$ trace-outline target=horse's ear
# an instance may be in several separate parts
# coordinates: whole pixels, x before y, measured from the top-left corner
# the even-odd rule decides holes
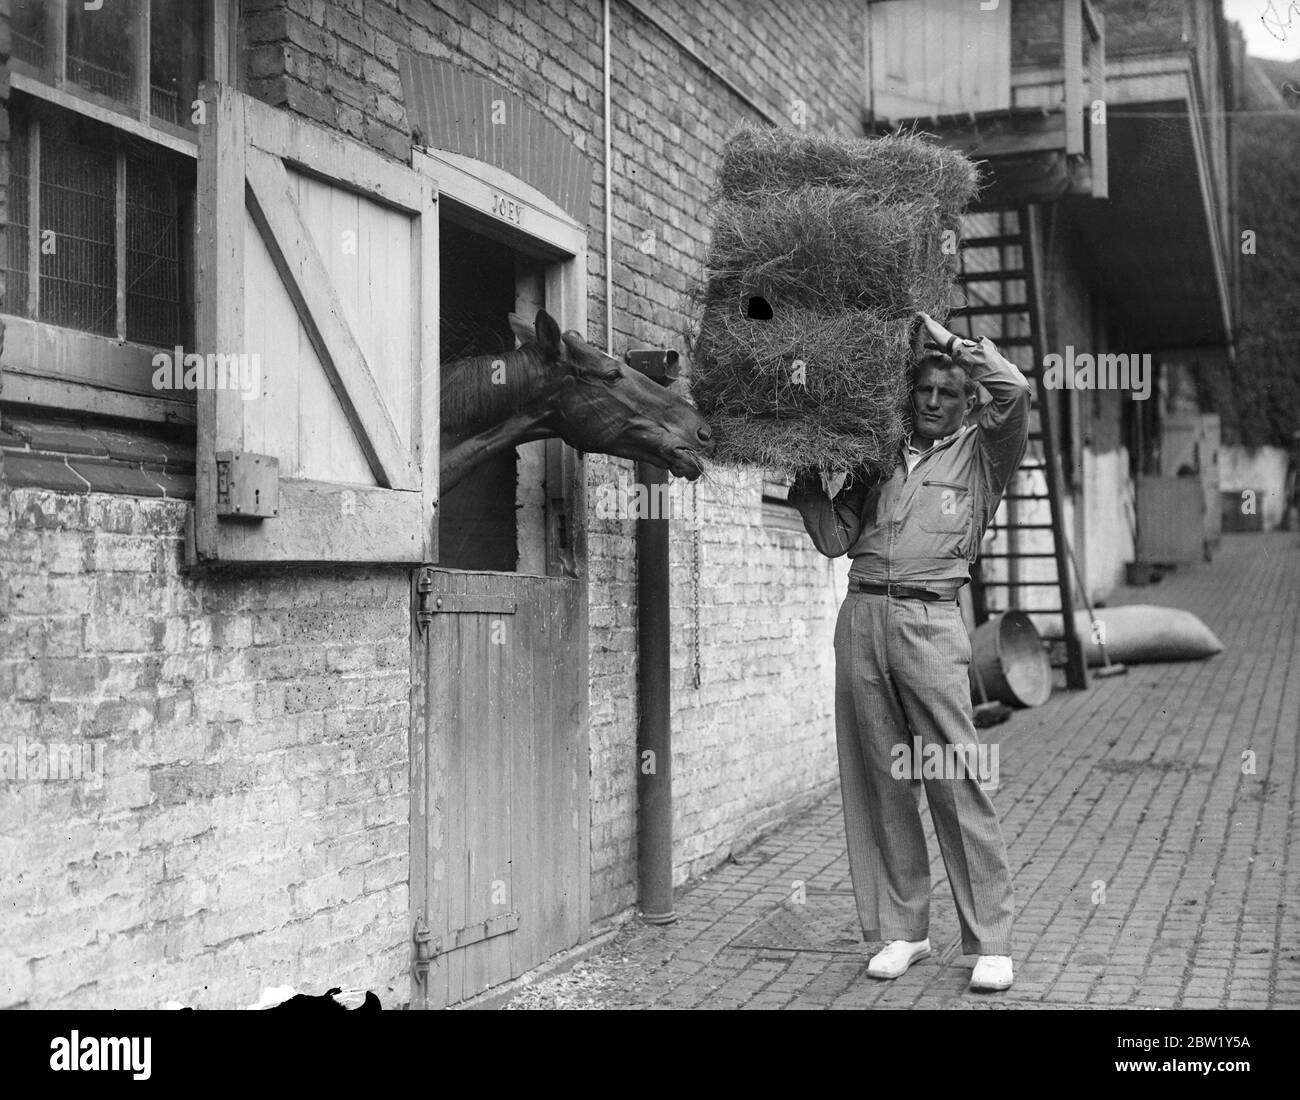
[[[535,331],[533,326],[523,317],[513,312],[509,314],[510,326],[514,334],[521,344],[531,341],[535,338]]]
[[[538,343],[549,359],[559,359],[561,355],[561,335],[559,327],[554,318],[543,309],[539,309],[535,321],[534,327]]]

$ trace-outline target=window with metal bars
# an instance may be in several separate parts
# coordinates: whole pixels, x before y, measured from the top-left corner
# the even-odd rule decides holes
[[[94,7],[82,0],[11,0],[13,71],[67,94],[174,133],[185,133],[196,124],[192,112],[205,64],[205,38],[213,33],[204,27],[213,10],[211,0],[102,0]]]
[[[4,238],[5,312],[19,317],[152,346],[168,347],[188,342],[192,327],[187,225],[193,205],[193,163],[114,129],[73,114],[24,100],[15,103],[11,121],[9,226]]]

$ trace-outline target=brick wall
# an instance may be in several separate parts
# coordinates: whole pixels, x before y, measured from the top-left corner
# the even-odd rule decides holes
[[[208,1008],[250,1003],[270,983],[317,991],[332,983],[374,988],[387,1004],[404,1001],[408,984],[408,594],[405,570],[321,570],[205,576],[184,571],[179,554],[186,503],[0,486],[0,693],[6,737],[103,749],[105,782],[30,780],[0,789],[0,860],[8,937],[0,949],[0,1005],[139,1007],[174,999]],[[673,526],[676,879],[704,870],[834,781],[830,632],[846,562],[820,559],[803,535],[763,526],[759,476],[751,472],[673,488],[684,518]],[[395,65],[399,46],[409,45],[518,90],[594,158],[600,158],[600,4],[385,0],[244,0],[248,91],[404,159],[408,148]],[[708,236],[706,192],[725,131],[752,111],[647,19],[614,3],[614,316],[617,342],[681,344],[681,297]],[[635,902],[635,521],[591,517],[592,916],[609,917]],[[776,114],[802,98],[812,125],[858,132],[861,5],[828,0],[822,22],[778,4],[720,0],[709,9],[645,2],[644,7]],[[598,167],[590,220],[590,336],[604,338],[602,199]],[[632,473],[628,462],[590,457],[588,490]],[[693,532],[699,531],[699,601],[692,586]],[[697,609],[702,683],[691,679]],[[636,247],[647,228],[657,235],[653,256]]]
[[[171,998],[201,1007],[235,1007],[254,1002],[265,985],[289,984],[314,993],[334,984],[370,987],[390,1006],[407,995],[408,587],[403,570],[325,571],[205,578],[182,571],[184,502],[0,487],[0,723],[7,745],[28,751],[28,776],[0,785],[0,866],[6,935],[0,949],[0,1006],[155,1008]],[[39,776],[35,746],[65,745],[82,753],[82,778]]]

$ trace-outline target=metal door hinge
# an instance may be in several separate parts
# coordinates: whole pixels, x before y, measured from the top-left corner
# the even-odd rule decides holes
[[[442,944],[440,939],[434,939],[425,918],[422,914],[416,918],[413,934],[412,976],[417,985],[423,990],[426,986],[428,974],[433,959],[442,952]]]
[[[420,636],[424,635],[433,614],[433,610],[430,605],[434,586],[434,575],[431,567],[425,566],[420,569],[416,583],[416,589],[419,601],[416,613],[417,627]]]

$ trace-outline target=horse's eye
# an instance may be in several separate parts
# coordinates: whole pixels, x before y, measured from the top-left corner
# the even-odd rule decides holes
[[[623,372],[620,367],[614,366],[605,370],[602,376],[605,381],[613,382],[623,378]]]

